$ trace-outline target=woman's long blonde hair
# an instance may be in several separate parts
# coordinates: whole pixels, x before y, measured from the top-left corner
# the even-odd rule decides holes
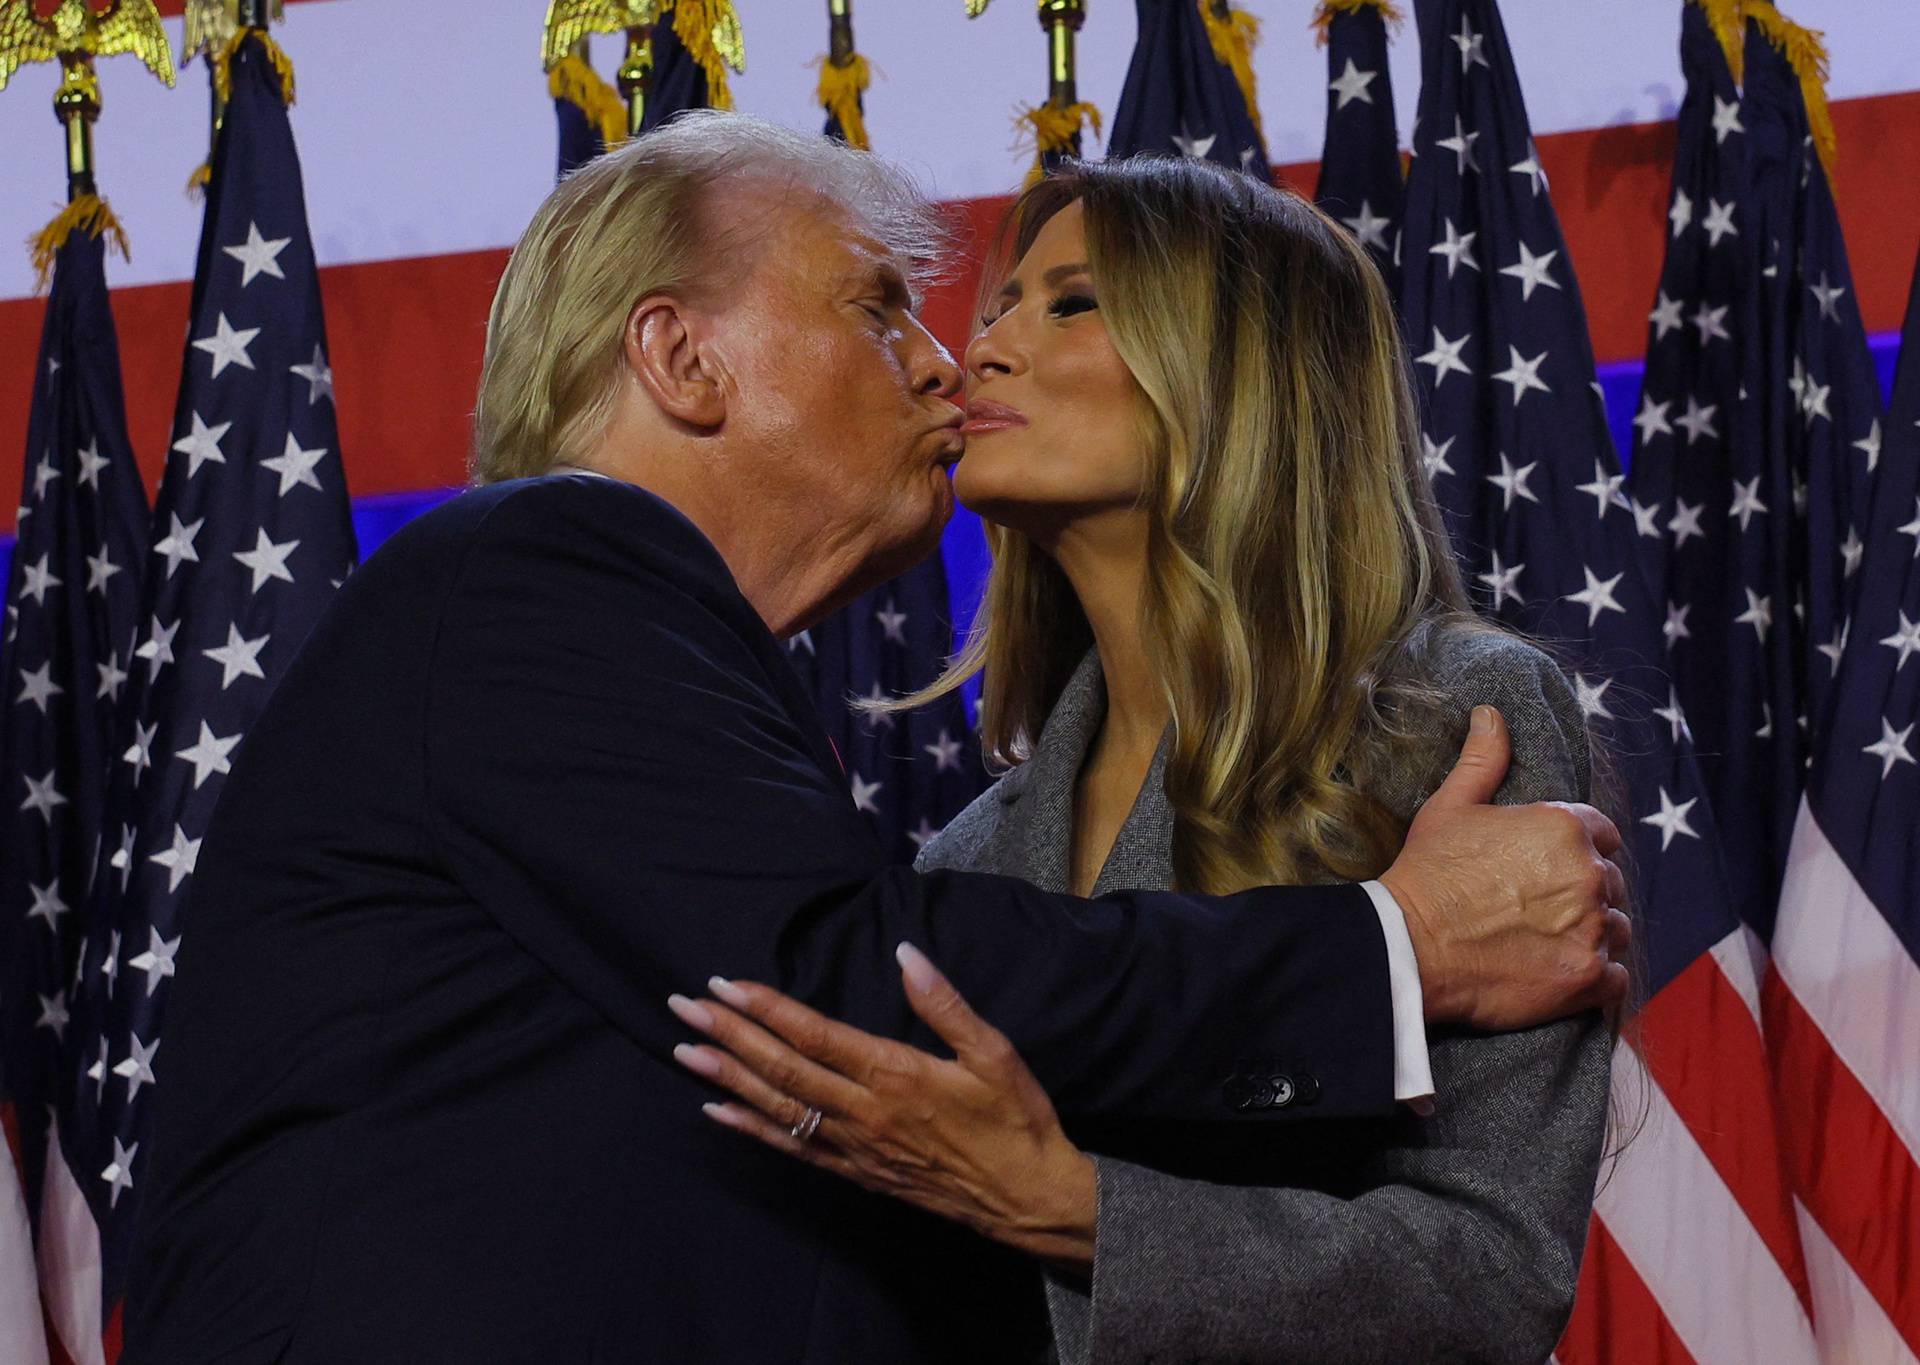
[[[1072,164],[1019,197],[1001,230],[999,265],[1020,257],[1050,217],[1074,201],[1083,207],[1088,258],[1112,344],[1139,384],[1151,437],[1143,500],[1150,521],[1143,635],[1175,726],[1164,786],[1175,817],[1175,881],[1184,889],[1222,893],[1255,884],[1371,878],[1390,865],[1405,837],[1405,823],[1367,791],[1430,728],[1413,714],[1440,706],[1417,658],[1438,628],[1476,629],[1422,464],[1411,373],[1384,282],[1362,248],[1302,197],[1188,158]],[[1018,531],[988,527],[994,563],[969,643],[914,705],[984,670],[982,717],[986,750],[1001,762],[1021,762],[1093,636],[1072,587],[1055,562]]]

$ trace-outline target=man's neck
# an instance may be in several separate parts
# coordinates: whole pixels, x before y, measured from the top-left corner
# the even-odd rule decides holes
[[[775,637],[783,640],[824,615],[837,587],[851,578],[855,567],[817,543],[795,544],[793,519],[759,507],[751,517],[742,516],[741,498],[715,494],[734,482],[703,471],[693,478],[684,459],[623,456],[604,448],[566,468],[620,480],[648,490],[686,517],[709,541],[726,564],[739,591]]]

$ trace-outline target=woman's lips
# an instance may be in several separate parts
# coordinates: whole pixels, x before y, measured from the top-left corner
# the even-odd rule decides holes
[[[1027,419],[1015,409],[988,401],[977,400],[967,405],[967,418],[960,429],[964,435],[970,437],[1027,425]]]

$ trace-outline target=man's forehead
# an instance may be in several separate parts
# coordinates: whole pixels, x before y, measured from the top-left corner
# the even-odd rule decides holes
[[[773,266],[831,288],[865,287],[877,282],[912,293],[917,264],[906,258],[854,209],[801,184],[764,181],[738,184],[719,210],[736,221],[761,223],[761,266]]]

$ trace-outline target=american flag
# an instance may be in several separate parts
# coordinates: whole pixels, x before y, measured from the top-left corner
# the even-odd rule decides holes
[[[581,106],[572,99],[556,96],[553,101],[557,127],[557,174],[561,178],[604,152],[605,147],[600,130]]]
[[[1920,465],[1920,283],[1917,276],[1908,310],[1892,404],[1881,426],[1876,495],[1860,529],[1863,547],[1827,720],[1817,728],[1805,800],[1799,805],[1764,997],[1785,1140],[1803,1210],[1802,1224],[1815,1285],[1820,1342],[1831,1360],[1910,1363],[1920,1356],[1920,1296],[1915,1295],[1915,1248],[1920,1246],[1920,739]]]
[[[1320,207],[1346,226],[1367,250],[1396,293],[1400,282],[1398,252],[1404,205],[1404,187],[1388,61],[1388,23],[1400,21],[1399,11],[1385,0],[1353,5],[1322,4],[1314,22],[1327,49],[1329,75],[1324,143],[1315,198]]]
[[[154,1096],[164,1085],[165,1009],[178,954],[191,952],[191,926],[182,921],[200,845],[236,748],[356,557],[336,434],[331,371],[297,158],[281,85],[257,30],[231,60],[232,92],[213,160],[173,442],[158,498],[129,679],[111,759],[101,856],[74,981],[69,1032],[71,1107],[62,1114],[61,1141],[84,1201],[67,1223],[75,1258],[91,1252],[95,1318],[115,1355],[131,1233],[141,1204]]]
[[[1770,385],[1765,354],[1782,339],[1771,323],[1778,273],[1766,240],[1781,180],[1797,181],[1801,139],[1786,126],[1789,109],[1751,86],[1744,101],[1727,56],[1702,7],[1683,6],[1681,56],[1688,89],[1681,109],[1668,214],[1668,246],[1650,322],[1630,481],[1631,510],[1663,616],[1665,651],[1681,705],[1695,721],[1695,739],[1721,832],[1737,910],[1762,939],[1768,935],[1803,765],[1801,662],[1795,643],[1802,633],[1788,612],[1802,578],[1784,531],[1794,524],[1794,472],[1785,427],[1785,367]]]
[[[18,545],[13,557],[0,659],[0,780],[7,797],[0,809],[0,1061],[0,1109],[21,1161],[27,1208],[43,1236],[77,1178],[52,1146],[53,1127],[68,1080],[65,1047],[74,1037],[69,981],[79,947],[100,831],[115,706],[127,683],[149,522],[146,495],[127,435],[117,342],[103,269],[105,239],[77,229],[59,250],[35,374]],[[49,1312],[64,1327],[63,1284],[47,1284]],[[57,1255],[47,1260],[56,1281],[61,1268]]]
[[[1145,153],[1199,157],[1268,181],[1272,176],[1258,119],[1231,68],[1217,55],[1202,6],[1211,7],[1216,32],[1230,32],[1236,16],[1225,3],[1214,0],[1138,0],[1138,36],[1113,120],[1107,155],[1116,158]],[[1250,16],[1238,15],[1243,31],[1251,37]]]
[[[1662,668],[1662,618],[1642,575],[1638,525],[1603,415],[1586,320],[1494,0],[1418,0],[1423,80],[1402,247],[1404,319],[1426,397],[1425,459],[1469,580],[1487,611],[1561,648],[1582,709],[1616,756],[1628,805],[1639,935],[1650,977],[1636,1045],[1616,1050],[1615,1087],[1629,1110],[1645,1099],[1646,1120],[1599,1191],[1574,1316],[1559,1351],[1563,1362],[1674,1360],[1788,1362],[1814,1359],[1807,1275],[1771,1115],[1756,969],[1730,895],[1712,815],[1692,753],[1687,715]]]
[[[939,553],[788,642],[789,657],[812,692],[825,727],[845,767],[856,807],[869,819],[889,858],[910,863],[920,847],[982,790],[987,782],[975,732],[968,723],[965,703],[958,692],[907,713],[864,715],[848,706],[854,699],[882,700],[919,689],[936,677],[953,643],[945,571]]]
[[[652,29],[652,72],[643,107],[642,132],[649,131],[683,110],[710,107],[731,108],[730,98],[713,101],[706,74],[676,30],[676,11],[668,6]]]
[[[1885,1250],[1904,1213],[1912,1231],[1912,1142],[1902,1145],[1848,1061],[1885,1071],[1914,1063],[1887,1050],[1880,1023],[1864,1053],[1839,1046],[1857,1009],[1898,1010],[1881,957],[1838,968],[1832,947],[1865,942],[1850,922],[1874,908],[1846,897],[1834,847],[1801,800],[1806,765],[1821,753],[1844,771],[1875,768],[1857,750],[1882,738],[1874,728],[1847,753],[1827,739],[1830,726],[1852,729],[1888,712],[1884,687],[1869,708],[1837,698],[1839,671],[1888,632],[1849,648],[1884,434],[1878,395],[1833,204],[1796,73],[1757,26],[1716,36],[1699,7],[1683,13],[1682,59],[1688,76],[1670,204],[1668,253],[1653,311],[1631,486],[1635,510],[1657,535],[1642,543],[1663,584],[1666,644],[1681,706],[1699,720],[1698,742],[1742,917],[1776,951],[1763,976],[1762,1002],[1781,1130],[1809,1274],[1815,1336],[1831,1360],[1913,1360],[1889,1321],[1902,1298]],[[1833,1154],[1871,1140],[1879,1165],[1865,1192]],[[1799,869],[1789,895],[1779,895],[1791,847]],[[1876,950],[1897,946],[1873,918]],[[1856,834],[1877,827],[1862,814]]]

